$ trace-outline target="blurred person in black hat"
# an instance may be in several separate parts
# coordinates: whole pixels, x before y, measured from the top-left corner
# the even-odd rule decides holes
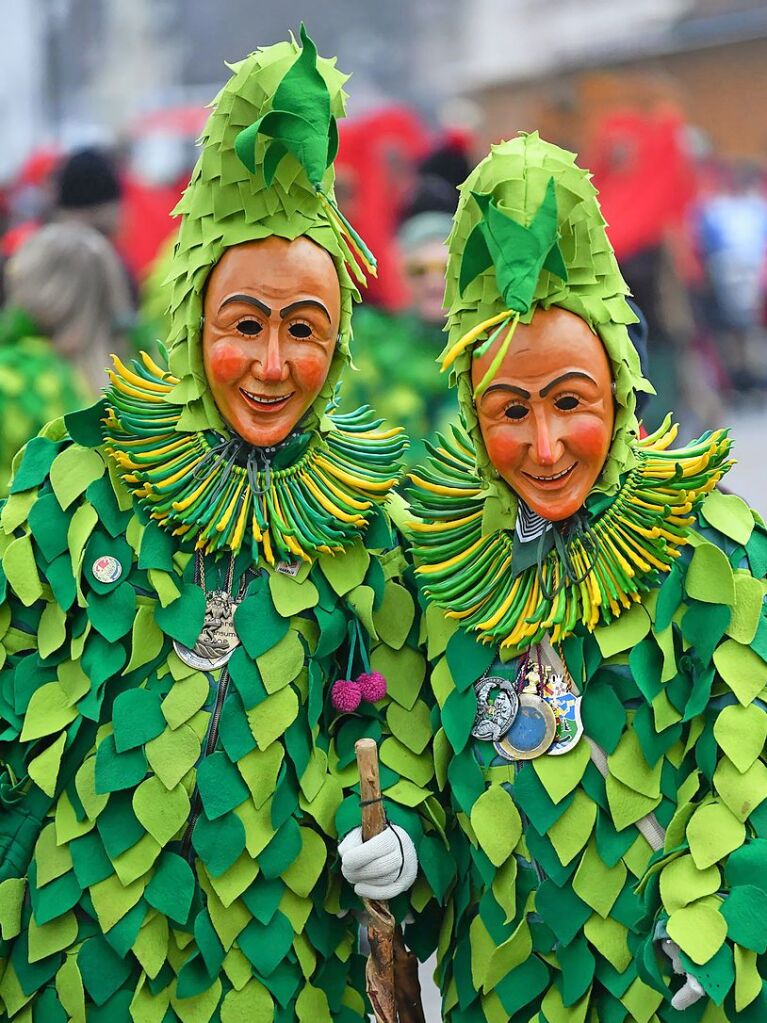
[[[122,189],[116,165],[106,151],[96,148],[85,148],[73,152],[63,161],[57,176],[55,203],[52,219],[61,222],[75,221],[94,228],[111,240],[116,236],[120,222]]]

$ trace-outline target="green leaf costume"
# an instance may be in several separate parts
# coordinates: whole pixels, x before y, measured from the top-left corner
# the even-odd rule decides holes
[[[333,166],[323,168],[321,197],[292,149],[270,164],[271,185],[264,181],[265,140],[259,134],[247,168],[234,148],[242,130],[264,118],[292,68],[301,61],[316,100],[320,81],[333,116],[343,114],[342,77],[304,35],[304,48],[288,42],[261,50],[236,65],[210,116],[199,162],[179,208],[183,218],[171,270],[170,368],[145,355],[128,367],[117,361],[110,391],[95,407],[49,424],[22,453],[0,523],[0,802],[0,1019],[26,1022],[153,1023],[365,1020],[364,960],[357,948],[357,901],[335,863],[337,840],[360,822],[354,742],[364,734],[381,741],[382,782],[391,818],[414,834],[425,869],[412,892],[394,905],[399,919],[411,911],[410,943],[426,956],[437,941],[432,915],[452,876],[444,836],[445,813],[429,790],[434,768],[429,748],[432,731],[408,567],[384,508],[404,442],[366,412],[333,417],[325,408],[348,355],[351,303],[356,293],[347,269],[351,251],[331,219]],[[313,408],[268,464],[227,431],[207,388],[200,351],[200,310],[205,279],[228,246],[276,234],[289,239],[305,234],[332,254],[342,287],[342,333],[327,384]],[[205,636],[212,590],[234,595],[236,646],[225,668],[194,668],[179,654]],[[380,671],[389,681],[385,698],[341,715],[329,702],[334,679],[364,670]]]
[[[767,732],[767,617],[764,606],[767,535],[761,519],[739,498],[714,489],[727,465],[727,435],[712,433],[684,450],[671,451],[668,423],[654,436],[638,442],[633,391],[645,387],[625,329],[632,316],[592,185],[571,156],[532,134],[496,146],[464,184],[451,238],[447,290],[450,338],[445,358],[452,361],[466,427],[437,440],[430,462],[413,476],[414,552],[425,599],[433,687],[443,725],[435,738],[435,769],[452,807],[451,842],[459,873],[440,940],[438,972],[444,1000],[443,1018],[453,1023],[551,1023],[761,1020],[765,1013],[767,789],[764,743]],[[546,247],[532,246],[526,257],[537,273],[530,306],[519,315],[527,323],[536,308],[558,305],[578,314],[601,336],[615,379],[616,425],[606,468],[586,503],[585,517],[597,546],[586,549],[581,535],[568,536],[563,553],[556,545],[538,560],[515,530],[518,500],[488,461],[472,401],[470,351],[512,307],[496,272],[515,263],[514,229],[498,252],[472,241],[484,209],[495,209],[528,229],[550,192],[552,180],[557,213],[556,232],[548,235],[565,264],[545,267]],[[523,654],[547,634],[559,649],[580,694],[583,737],[560,755],[512,761],[471,733],[479,705],[475,683],[488,675],[514,680]],[[658,952],[658,939],[667,934],[681,947],[682,965],[699,980],[707,996],[682,1014],[670,1007],[669,960]],[[655,853],[647,833],[660,828],[666,839]]]

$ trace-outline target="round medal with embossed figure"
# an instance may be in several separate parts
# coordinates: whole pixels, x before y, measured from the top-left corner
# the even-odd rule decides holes
[[[519,699],[512,682],[498,677],[489,677],[480,680],[476,685],[477,711],[471,734],[474,738],[486,741],[497,741],[507,733],[518,713]]]

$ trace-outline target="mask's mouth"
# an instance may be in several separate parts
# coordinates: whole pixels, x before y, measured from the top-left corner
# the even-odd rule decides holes
[[[294,391],[281,395],[269,395],[252,393],[241,387],[240,386],[239,391],[248,406],[260,412],[274,412],[282,410],[297,392]]]
[[[548,475],[538,475],[523,471],[522,473],[526,478],[532,482],[535,487],[545,490],[556,490],[563,486],[570,477],[578,463],[574,462],[571,466],[559,473]]]

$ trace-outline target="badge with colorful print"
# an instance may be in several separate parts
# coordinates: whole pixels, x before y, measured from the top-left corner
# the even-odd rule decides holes
[[[571,691],[567,679],[546,666],[542,688],[542,695],[553,711],[556,719],[556,734],[553,742],[547,751],[547,755],[557,756],[565,753],[576,745],[583,733],[583,727],[581,719],[581,696]]]
[[[122,574],[122,565],[118,559],[107,554],[96,559],[93,564],[91,570],[94,577],[98,582],[105,584],[109,584],[118,580]]]
[[[203,628],[193,648],[189,648],[174,639],[174,649],[181,660],[188,666],[207,671],[214,670],[226,664],[239,643],[239,638],[234,628],[233,619],[235,610],[240,605],[224,590],[215,590],[206,594],[206,604]]]
[[[477,698],[477,712],[471,733],[474,738],[486,741],[496,741],[504,736],[512,724],[518,711],[519,699],[512,682],[498,677],[487,677],[479,680],[475,686]]]

